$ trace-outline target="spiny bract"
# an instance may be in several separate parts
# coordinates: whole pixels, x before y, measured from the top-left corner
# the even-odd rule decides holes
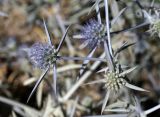
[[[48,44],[39,43],[35,43],[30,49],[29,53],[29,57],[32,63],[37,67],[43,69],[45,69],[51,65],[53,65],[53,64],[56,60],[57,56],[56,58],[56,54],[54,48],[54,47]]]
[[[84,39],[84,43],[87,43],[87,46],[91,47],[91,48],[95,46],[96,46],[106,38],[106,30],[107,32],[105,25],[99,23],[99,22],[95,20],[91,20],[86,24],[88,25],[84,26],[81,32]]]

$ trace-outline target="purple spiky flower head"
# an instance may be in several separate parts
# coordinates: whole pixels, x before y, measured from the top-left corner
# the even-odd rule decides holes
[[[56,60],[57,57],[55,56],[57,56],[53,46],[46,43],[47,44],[41,43],[35,43],[35,45],[34,43],[30,49],[29,53],[29,57],[31,61],[35,66],[36,67],[43,69],[45,69],[49,67],[49,66],[54,64]]]
[[[101,43],[104,39],[105,41],[106,36],[106,32],[107,32],[106,28],[104,24],[100,24],[98,21],[94,20],[90,20],[83,28],[82,27],[81,34],[84,40],[84,44],[86,44],[86,46],[91,47],[91,48],[100,44],[100,41]]]

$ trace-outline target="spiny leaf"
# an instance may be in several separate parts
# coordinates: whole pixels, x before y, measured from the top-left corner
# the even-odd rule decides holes
[[[57,92],[57,68],[55,63],[53,66],[53,80],[54,84],[53,82],[54,86],[53,85],[55,94],[56,96]]]
[[[132,30],[140,28],[146,26],[150,24],[149,22],[144,22],[144,23],[136,25],[136,26],[129,28],[128,28],[118,31],[111,32],[111,34],[117,34],[123,32],[132,31]]]
[[[62,45],[67,35],[68,31],[70,27],[69,25],[67,29],[66,30],[66,31],[63,36],[60,42],[56,51],[58,53],[59,52]]]
[[[114,103],[107,106],[107,109],[118,108],[125,108],[128,104],[128,102],[119,100],[118,101]]]
[[[111,21],[111,25],[113,25],[117,20],[124,12],[127,8],[128,7],[126,7],[122,9],[115,18]]]
[[[84,57],[67,57],[63,56],[59,56],[58,55],[59,59],[68,60],[82,60],[82,61],[86,60],[95,61],[99,61],[106,62],[106,60],[102,58],[98,58]]]
[[[127,74],[131,72],[137,68],[139,66],[136,66],[131,68],[127,70],[126,70],[119,74],[122,76]]]
[[[128,83],[127,82],[125,86],[129,88],[134,90],[141,91],[150,92],[144,89],[133,85]]]
[[[160,104],[152,108],[145,111],[144,114],[147,115],[159,109],[160,109]]]
[[[46,35],[47,35],[48,42],[51,46],[52,45],[51,38],[46,24],[45,20],[43,19],[44,26]]]
[[[106,71],[105,72],[109,70],[109,68],[107,67],[103,68],[100,70],[96,72],[99,73]]]
[[[135,44],[135,42],[129,44],[128,45],[126,41],[119,49],[118,48],[114,55],[115,56],[122,51]]]
[[[103,111],[114,112],[126,112],[126,113],[131,111],[128,109],[124,109],[118,108],[120,109],[106,109]]]
[[[102,114],[105,108],[109,98],[110,92],[109,90],[108,90],[104,99],[101,111],[101,115]]]
[[[36,83],[29,96],[27,100],[27,104],[28,103],[33,94],[43,79],[47,72],[48,72],[49,68],[47,68],[42,74]]]
[[[96,0],[96,1],[91,8],[88,13],[88,15],[89,15],[96,5],[99,4],[100,0]]]

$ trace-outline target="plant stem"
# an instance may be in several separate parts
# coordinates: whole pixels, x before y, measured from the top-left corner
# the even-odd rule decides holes
[[[105,9],[106,23],[107,31],[108,43],[109,51],[112,57],[112,54],[113,56],[112,51],[111,41],[110,34],[110,28],[109,23],[110,25],[109,19],[109,15],[108,4],[108,0],[104,0],[105,5]]]

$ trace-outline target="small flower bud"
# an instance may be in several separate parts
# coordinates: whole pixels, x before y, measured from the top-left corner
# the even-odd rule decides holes
[[[110,72],[105,75],[106,79],[106,82],[105,87],[110,90],[112,90],[116,92],[123,86],[125,86],[126,82],[126,81],[123,77],[119,77],[121,76],[117,73],[115,72]]]

